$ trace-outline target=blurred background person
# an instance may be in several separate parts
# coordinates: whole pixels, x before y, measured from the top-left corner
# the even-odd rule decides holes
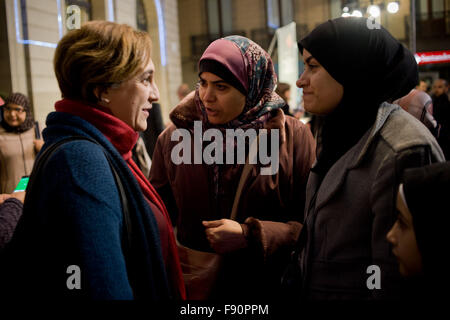
[[[304,118],[305,114],[305,110],[303,106],[303,101],[298,107],[293,110],[293,117],[299,120],[302,120]]]
[[[27,97],[20,93],[14,93],[6,98],[5,103],[1,108],[2,118],[0,125],[0,193],[12,193],[22,176],[28,176],[31,172],[36,155],[40,150],[44,142],[42,139],[37,139],[35,129],[35,123],[31,111],[31,106]]]
[[[146,178],[147,179],[148,179],[150,171],[151,165],[151,159],[147,151],[147,149],[145,143],[143,139],[142,132],[140,132],[139,137],[135,145],[132,150],[132,158],[133,160]]]
[[[161,107],[159,103],[154,103],[147,120],[147,129],[141,133],[143,139],[149,155],[152,159],[158,136],[160,135],[165,128],[163,121],[161,110]]]
[[[2,97],[0,95],[0,107],[4,105],[4,101]],[[2,121],[3,117],[2,116],[2,112],[0,112],[0,123]]]
[[[153,103],[152,108],[149,112],[149,116],[147,119],[147,129],[141,132],[138,141],[133,149],[133,159],[146,177],[149,178],[149,175],[152,161],[151,161],[157,140],[158,137],[165,128],[161,112],[161,107],[159,103]]]
[[[444,160],[442,152],[432,134],[416,119],[399,107],[388,102],[404,96],[414,88],[418,80],[417,64],[413,55],[383,27],[376,29],[367,28],[368,19],[349,17],[330,20],[320,25],[298,43],[306,67],[296,85],[302,88],[306,111],[322,117],[317,137],[317,161],[311,170],[308,182],[304,225],[300,237],[298,266],[301,274],[296,290],[306,300],[397,299],[403,290],[396,260],[392,254],[385,237],[396,216],[395,197],[401,174],[405,168],[425,165]],[[367,270],[370,265],[376,265],[383,271],[378,275],[382,286],[376,290],[371,290],[367,284],[368,277]]]
[[[310,167],[314,160],[315,143],[308,128],[294,118],[285,116],[281,108],[286,103],[274,91],[277,79],[270,56],[258,45],[245,37],[231,36],[213,41],[204,52],[199,62],[199,87],[173,109],[170,116],[173,124],[160,135],[154,152],[150,180],[166,203],[177,229],[177,239],[181,245],[205,253],[216,253],[223,257],[223,264],[209,298],[229,299],[233,298],[274,299],[278,297],[280,278],[302,226],[305,189]],[[229,148],[233,148],[235,157],[232,164],[207,163],[196,164],[189,158],[190,163],[174,164],[171,155],[178,142],[171,140],[172,133],[182,129],[193,134],[195,120],[201,122],[203,130],[212,129],[219,130],[223,136],[223,158]],[[279,130],[279,147],[278,151],[279,170],[271,175],[260,175],[260,169],[264,166],[259,162],[248,166],[236,163],[236,142],[226,143],[225,131],[229,129],[241,129],[247,132],[253,128],[258,134],[260,129]],[[242,192],[238,195],[237,191],[245,166],[250,169],[248,176],[243,178]],[[230,218],[236,197],[237,201],[235,221]],[[193,151],[197,142],[191,140],[189,145]],[[210,144],[206,142],[201,145],[202,149]],[[248,154],[248,138],[245,153]]]
[[[417,85],[415,89],[421,91],[426,92],[427,94],[428,90],[428,86],[427,83],[423,80],[420,80],[418,85]]]
[[[191,91],[188,85],[189,84],[184,83],[180,85],[177,90],[177,94],[180,101],[189,94],[190,90]]]
[[[444,262],[449,243],[448,232],[450,205],[448,198],[450,187],[450,162],[445,162],[418,168],[406,169],[403,175],[402,183],[399,187],[397,195],[397,202],[398,218],[387,235],[387,239],[392,245],[392,250],[398,261],[400,274],[406,278],[409,290],[403,298],[420,300],[427,299],[433,300],[440,299],[446,299],[446,293],[450,281],[447,275],[448,269],[448,264]]]
[[[433,134],[436,138],[438,134],[438,125],[436,121],[433,116],[433,106],[431,98],[426,92],[414,89],[409,93],[403,97],[394,101],[393,104],[398,104],[406,111],[422,122]]]
[[[447,160],[450,160],[450,102],[447,94],[448,90],[448,84],[446,80],[442,79],[436,79],[433,83],[431,95],[433,102],[433,115],[436,120],[440,126],[439,135],[438,141],[442,149]]]
[[[78,29],[70,31],[59,41],[54,58],[54,68],[63,99],[55,103],[55,111],[47,116],[47,126],[43,133],[45,139],[44,152],[60,141],[74,139],[63,144],[52,153],[37,172],[33,172],[27,190],[23,213],[12,239],[5,249],[6,271],[2,272],[7,297],[76,298],[103,300],[120,300],[143,299],[154,301],[185,298],[185,292],[171,222],[164,205],[154,189],[131,158],[131,151],[139,136],[138,132],[146,129],[148,116],[153,102],[159,99],[159,93],[155,80],[155,69],[151,56],[151,40],[146,32],[138,31],[127,25],[103,21],[90,21]],[[81,271],[80,290],[69,290],[67,268],[72,265],[78,266]],[[25,271],[33,264],[33,273]]]
[[[280,82],[277,86],[275,92],[287,103],[281,108],[285,114],[286,115],[293,116],[290,111],[289,101],[291,96],[290,85],[286,83]]]

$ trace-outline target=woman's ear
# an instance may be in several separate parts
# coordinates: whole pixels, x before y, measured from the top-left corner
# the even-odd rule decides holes
[[[107,91],[105,91],[102,93],[101,94],[99,88],[95,88],[94,91],[94,93],[97,98],[97,100],[106,104],[107,104],[111,101],[107,98]]]

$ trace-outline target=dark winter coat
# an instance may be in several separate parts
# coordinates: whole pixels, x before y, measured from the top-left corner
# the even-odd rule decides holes
[[[22,214],[23,209],[23,205],[21,201],[15,198],[9,198],[4,201],[0,206],[0,252],[10,240],[13,234],[19,219]]]
[[[73,136],[88,137],[98,142],[101,146],[89,141],[72,141],[61,146],[48,160],[42,171],[42,178],[35,181],[32,188],[27,190],[23,213],[12,240],[5,250],[6,257],[2,263],[7,262],[7,269],[2,271],[2,281],[0,287],[7,298],[28,297],[43,299],[77,298],[106,300],[115,299],[126,300],[138,297],[153,300],[167,300],[170,296],[161,249],[158,229],[151,210],[127,164],[117,150],[97,128],[79,117],[63,112],[52,112],[47,119],[47,127],[44,131],[45,144],[43,150],[59,140]],[[133,269],[129,269],[125,257],[135,256],[125,249],[125,239],[122,207],[117,185],[103,149],[106,150],[123,183],[131,210],[134,242],[139,244],[133,249],[140,253]],[[78,266],[81,274],[81,289],[72,289],[66,284],[72,282],[69,278],[75,272],[69,266]]]
[[[402,173],[405,168],[422,166],[434,162],[444,161],[444,156],[434,137],[421,122],[396,105],[384,103],[379,108],[376,122],[357,143],[332,166],[319,185],[317,174],[312,171],[308,180],[304,232],[306,241],[299,259],[302,275],[303,294],[308,299],[348,299],[397,298],[401,295],[401,281],[396,260],[386,236],[397,217],[395,203],[398,187]],[[377,265],[380,269],[381,289],[369,289],[366,282],[374,272],[367,267]]]
[[[315,143],[307,126],[295,119],[284,115],[282,110],[278,109],[275,116],[266,123],[265,128],[280,129],[279,170],[275,175],[260,175],[260,168],[255,164],[244,185],[236,220],[249,229],[249,247],[227,255],[225,259],[225,268],[220,277],[220,286],[216,289],[219,298],[274,298],[277,294],[274,288],[278,287],[282,272],[301,228],[305,198],[305,187],[310,168],[315,158]],[[177,229],[177,239],[184,245],[197,250],[212,251],[207,240],[202,221],[229,218],[243,165],[221,165],[220,181],[224,194],[215,199],[213,195],[211,166],[204,164],[185,164],[175,165],[171,159],[171,151],[178,141],[171,141],[172,133],[178,128],[189,128],[200,117],[193,99],[187,99],[174,109],[170,117],[174,123],[160,135],[155,149],[150,176],[151,183],[160,193],[172,216]]]

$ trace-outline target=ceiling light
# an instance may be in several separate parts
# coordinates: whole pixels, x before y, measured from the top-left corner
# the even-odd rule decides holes
[[[389,3],[388,3],[387,7],[387,11],[392,14],[397,13],[399,10],[399,6],[398,2],[391,2]]]
[[[380,10],[379,6],[375,5],[370,5],[367,10],[368,14],[373,17],[376,18],[380,16]]]
[[[357,10],[354,10],[351,15],[351,16],[356,17],[361,17],[363,16],[361,11]]]

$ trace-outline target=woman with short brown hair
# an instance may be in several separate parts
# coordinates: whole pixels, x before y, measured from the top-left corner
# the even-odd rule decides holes
[[[38,294],[45,297],[78,297],[92,299],[147,299],[151,300],[184,299],[185,293],[171,223],[164,205],[155,191],[131,158],[131,151],[138,138],[138,132],[146,129],[148,115],[154,101],[158,100],[159,94],[154,78],[155,69],[151,57],[151,40],[147,34],[125,25],[102,21],[92,21],[77,30],[71,31],[61,39],[55,52],[54,67],[63,98],[55,104],[56,111],[49,114],[46,128],[43,133],[45,140],[42,157],[47,156],[35,169],[30,179],[23,215],[9,248],[10,274],[18,276],[9,278],[14,281],[9,294]],[[32,275],[28,277],[23,269],[35,262]],[[50,154],[45,153],[63,140],[67,140]],[[81,277],[76,280],[77,269]]]

